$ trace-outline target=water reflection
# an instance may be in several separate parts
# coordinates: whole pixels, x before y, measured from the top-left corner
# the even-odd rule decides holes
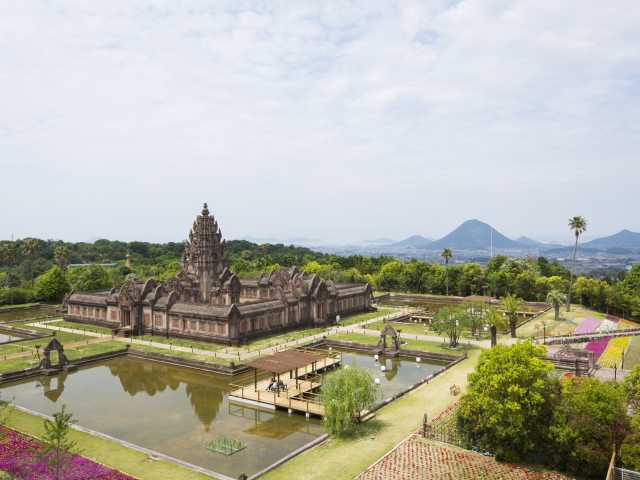
[[[44,396],[52,402],[56,403],[62,395],[64,391],[64,387],[65,381],[68,376],[68,372],[63,372],[55,377],[45,376],[38,379],[39,384],[43,390]],[[51,387],[53,383],[54,387]]]
[[[216,417],[224,398],[226,384],[222,382],[212,381],[212,378],[201,374],[189,375],[190,371],[179,369],[166,365],[149,362],[120,362],[108,364],[110,373],[118,378],[123,390],[132,397],[143,392],[148,396],[152,397],[168,388],[175,392],[184,383],[185,391],[195,414],[207,431]]]

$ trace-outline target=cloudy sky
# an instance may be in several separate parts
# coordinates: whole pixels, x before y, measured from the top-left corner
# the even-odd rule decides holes
[[[304,2],[161,0],[154,1],[0,0],[0,238],[32,236],[76,240],[100,238],[157,241],[181,240],[206,200],[228,237],[309,238],[333,242],[384,237],[399,238],[415,233],[438,237],[469,217],[483,219],[508,235],[567,240],[566,218],[580,213],[590,220],[590,235],[609,234],[626,227],[639,232],[640,147],[640,12],[636,1],[520,1],[486,0],[394,2]]]

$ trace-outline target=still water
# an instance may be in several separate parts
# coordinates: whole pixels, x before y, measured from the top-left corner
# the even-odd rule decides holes
[[[236,478],[242,473],[253,474],[324,433],[321,421],[316,419],[307,420],[301,415],[259,410],[227,402],[227,394],[231,389],[228,377],[127,357],[120,357],[70,373],[21,382],[1,388],[2,400],[11,400],[18,405],[50,415],[66,404],[80,425]],[[366,369],[379,381],[380,401],[408,387],[444,366],[399,359],[374,360],[373,355],[351,352],[343,352],[343,364]],[[205,448],[206,443],[220,436],[243,441],[247,448],[229,456],[212,452]],[[252,375],[245,375],[243,384],[252,382]],[[235,377],[232,383],[239,383],[243,380]],[[379,365],[386,365],[386,371],[382,372]]]
[[[12,341],[23,339],[24,337],[13,334],[9,334],[2,331],[0,331],[0,344]]]
[[[443,369],[445,364],[419,362],[415,362],[414,359],[398,358],[382,358],[375,360],[373,354],[366,354],[354,352],[343,351],[342,356],[342,364],[363,369],[369,372],[373,378],[379,379],[379,394],[378,399],[380,402],[396,394],[406,390],[414,384],[433,374]],[[385,366],[384,372],[380,367]]]
[[[2,388],[2,399],[14,401],[18,405],[46,414],[53,414],[65,403],[80,425],[236,478],[242,473],[253,474],[325,432],[318,419],[305,420],[304,416],[294,415],[288,416],[286,412],[267,412],[228,403],[226,393],[231,389],[225,377],[128,357],[121,357],[68,374],[42,378]],[[240,440],[246,444],[246,449],[229,456],[208,451],[204,444],[220,436]]]

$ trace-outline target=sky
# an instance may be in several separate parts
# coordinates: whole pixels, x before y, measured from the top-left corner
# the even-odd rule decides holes
[[[545,1],[467,0],[281,2],[88,0],[0,1],[0,239],[34,237],[81,241],[99,238],[164,242],[182,240],[205,200],[228,238],[304,238],[332,244],[385,237],[400,239],[414,233],[439,238],[468,218],[482,219],[507,235],[570,241],[567,218],[583,214],[589,222],[588,237],[611,234],[623,228],[640,231],[638,190],[640,183],[640,11],[635,0],[609,2],[585,0]]]

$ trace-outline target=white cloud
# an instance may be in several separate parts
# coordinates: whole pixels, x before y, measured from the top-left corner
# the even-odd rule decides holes
[[[0,2],[0,163],[2,174],[0,237],[23,235],[83,239],[99,236],[127,239],[169,240],[182,237],[203,200],[209,201],[227,236],[304,236],[332,240],[402,235],[415,232],[436,236],[471,216],[481,218],[513,234],[561,235],[568,216],[580,213],[590,218],[593,232],[609,233],[624,227],[640,229],[640,225],[619,206],[633,203],[640,172],[637,156],[640,139],[637,123],[640,68],[640,13],[632,0],[608,4],[592,1],[493,1],[341,2],[69,1]]]

